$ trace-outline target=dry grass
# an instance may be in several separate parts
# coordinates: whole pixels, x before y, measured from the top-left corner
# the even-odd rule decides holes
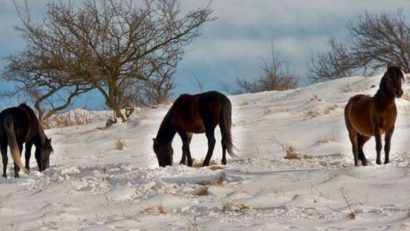
[[[354,220],[356,219],[356,214],[352,207],[352,206],[349,200],[348,199],[345,191],[344,188],[341,188],[340,191],[343,199],[345,200],[346,204],[350,211],[347,215],[348,218]]]
[[[91,121],[87,112],[83,112],[75,110],[74,110],[69,113],[67,113],[57,114],[51,117],[47,123],[49,127],[58,127],[58,128],[71,126],[89,124]]]
[[[356,214],[353,212],[351,212],[347,214],[347,217],[352,220],[355,220],[356,218]]]
[[[314,94],[310,99],[312,101],[322,101],[322,100],[318,95]]]
[[[327,115],[331,113],[331,112],[337,108],[337,105],[333,104],[331,105],[327,105],[325,109],[324,108],[323,113]]]
[[[203,164],[203,160],[199,159],[193,159],[193,163],[192,167],[196,168],[200,168],[204,166],[201,165]],[[211,160],[209,164],[209,167],[210,165],[212,169],[212,166],[215,166],[219,164],[214,160]]]
[[[220,165],[214,165],[210,167],[210,170],[216,171],[214,170],[220,170],[224,169],[224,167]]]
[[[208,192],[209,186],[205,185],[206,186],[201,186],[195,193],[196,196],[208,196],[209,194],[209,190]]]
[[[300,155],[296,152],[295,148],[291,146],[288,146],[285,151],[286,153],[285,157],[284,158],[284,159],[293,160],[299,160],[301,159]]]
[[[123,138],[118,138],[115,143],[115,146],[117,150],[123,150],[125,147],[125,142],[121,139]]]
[[[157,211],[158,209],[159,214],[163,215],[167,213],[163,205],[161,204],[157,206]]]
[[[306,112],[303,114],[303,117],[306,119],[312,119],[320,115],[321,114],[317,111],[315,110],[311,110]]]
[[[147,207],[141,210],[142,213],[148,214],[163,215],[167,214],[167,212],[163,205],[161,204],[153,206],[150,207]]]
[[[249,209],[249,206],[242,203],[234,202],[228,202],[223,205],[222,209],[224,212],[227,211],[232,211],[241,212],[247,209]]]
[[[312,157],[314,156],[310,155],[305,154],[304,156],[303,154],[303,159],[310,160],[314,158]]]

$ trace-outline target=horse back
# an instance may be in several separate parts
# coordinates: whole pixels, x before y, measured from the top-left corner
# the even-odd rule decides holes
[[[179,97],[175,102],[173,106],[175,111],[174,112],[173,120],[176,127],[183,130],[194,133],[201,133],[205,132],[206,127],[210,126],[214,127],[220,122],[222,114],[222,108],[224,104],[228,101],[230,103],[226,96],[218,92],[214,91],[202,93],[201,94],[193,95],[184,94]]]
[[[35,116],[33,111],[34,119],[31,114],[20,107],[13,107],[3,110],[0,114],[0,135],[2,140],[6,139],[5,138],[5,126],[7,118],[11,117],[17,142],[20,143],[27,141],[27,139],[31,139],[37,134],[38,128],[38,124]]]

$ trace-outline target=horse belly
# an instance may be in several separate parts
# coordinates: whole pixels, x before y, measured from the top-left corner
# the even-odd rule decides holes
[[[183,130],[193,133],[204,133],[205,131],[205,126],[202,120],[198,119],[196,120],[184,121],[183,126]]]
[[[359,133],[366,136],[374,136],[374,132],[371,125],[370,121],[351,121],[351,123],[354,129]]]
[[[371,112],[372,102],[370,97],[362,95],[358,95],[353,97],[349,103],[348,108],[348,112],[347,116],[350,123],[354,130],[363,135],[368,136],[374,136]]]

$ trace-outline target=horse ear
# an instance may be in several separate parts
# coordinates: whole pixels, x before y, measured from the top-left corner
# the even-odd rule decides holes
[[[51,144],[52,139],[50,138],[49,137],[48,142],[50,142]]]
[[[402,64],[398,64],[397,66],[401,71],[405,72],[405,68],[406,69]]]
[[[391,68],[389,67],[392,67],[391,63],[388,63],[387,66],[387,70]]]

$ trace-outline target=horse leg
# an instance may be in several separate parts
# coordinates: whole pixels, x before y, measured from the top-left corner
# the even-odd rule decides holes
[[[394,127],[393,127],[389,129],[388,129],[385,134],[385,145],[384,149],[385,153],[385,164],[389,163],[389,155],[391,143],[391,138],[394,131]]]
[[[3,177],[7,178],[7,168],[8,162],[7,149],[7,145],[1,144],[1,151],[3,167]]]
[[[192,162],[193,163],[191,155],[189,146],[192,138],[192,133],[184,132],[178,132],[178,133],[180,136],[183,144],[182,149],[183,152],[180,164],[185,164],[186,162],[186,156],[188,159],[188,166],[192,166]]]
[[[349,138],[351,142],[352,146],[352,148],[354,159],[355,166],[358,166],[358,144],[357,139],[358,133],[354,131],[349,129]]]
[[[203,166],[209,166],[209,163],[212,156],[216,141],[215,138],[214,133],[215,127],[211,127],[213,128],[206,128],[206,136],[208,140],[208,151],[205,159],[203,163]]]
[[[224,125],[220,124],[219,127],[220,125],[221,134],[222,140],[221,138],[222,152],[222,158],[221,163],[222,165],[226,165],[227,161],[226,160],[226,151],[228,146],[227,139],[224,134],[223,131],[223,129],[225,129]]]
[[[30,165],[31,151],[33,143],[31,142],[26,142],[25,149],[25,166],[28,171],[30,171]]]
[[[20,168],[18,167],[16,163],[14,163],[14,166],[15,178],[19,178],[19,174]],[[21,158],[22,148],[22,143],[18,144],[18,145],[20,156]]]
[[[362,135],[359,134],[357,138],[358,140],[358,157],[360,161],[361,161],[363,166],[367,166],[368,161],[367,160],[364,154],[363,149],[364,144],[370,139],[370,137]]]
[[[376,164],[380,165],[381,163],[381,156],[380,158],[382,146],[380,130],[377,128],[376,128],[374,133],[375,133],[376,149],[377,155]]]
[[[14,167],[15,175],[16,178],[19,178],[19,174],[20,168],[18,167],[16,163],[14,163]],[[22,148],[22,143],[19,143],[18,145],[20,156],[21,158]]]

